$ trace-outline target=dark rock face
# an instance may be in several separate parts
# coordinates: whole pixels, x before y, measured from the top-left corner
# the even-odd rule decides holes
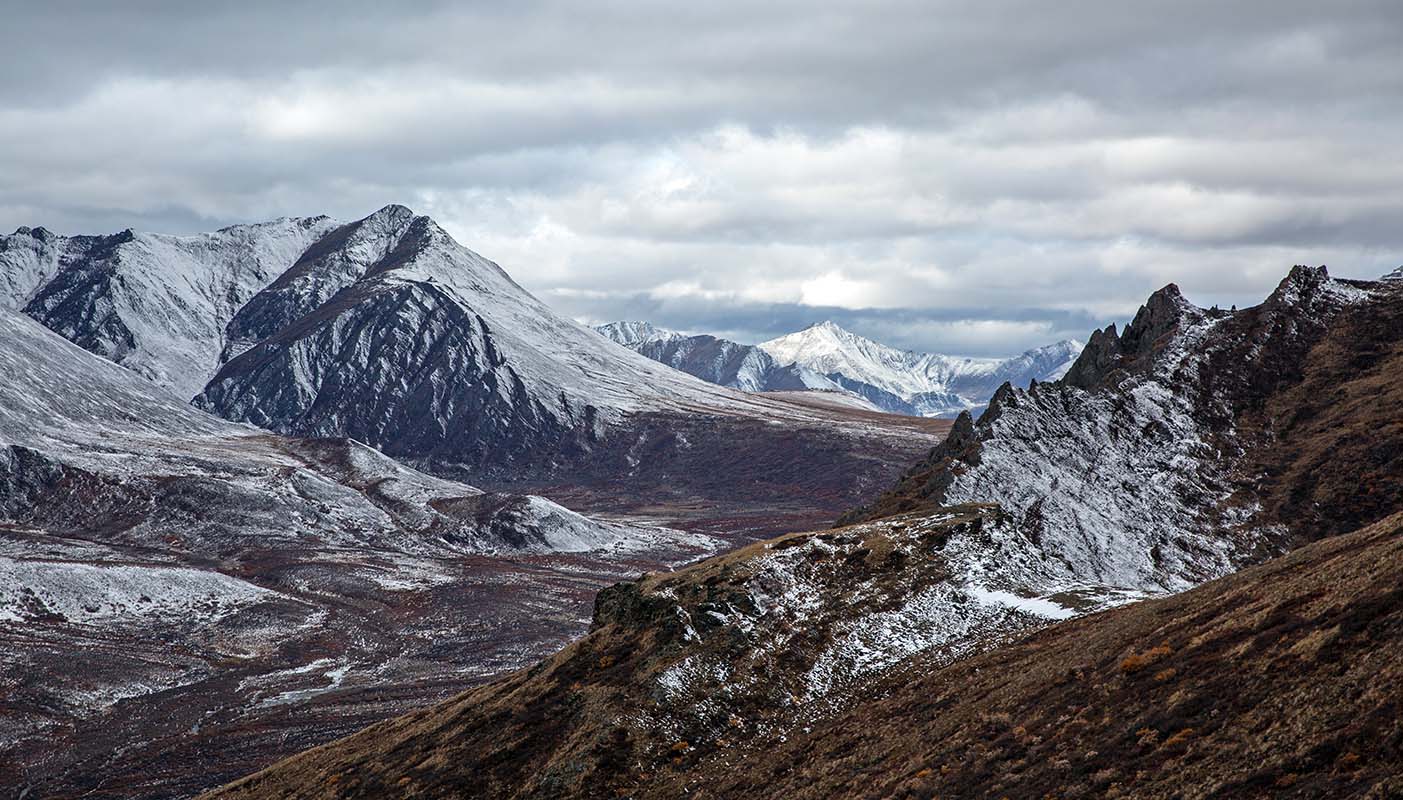
[[[511,365],[501,356],[489,325],[430,283],[373,283],[342,291],[334,300],[226,364],[195,404],[263,427],[301,436],[346,435],[395,456],[436,459],[486,471],[552,466],[578,454],[592,442],[595,409],[572,406],[566,398],[534,396]]]
[[[1185,300],[1176,285],[1170,284],[1151,295],[1122,334],[1118,335],[1114,324],[1105,329],[1093,332],[1086,347],[1063,379],[1065,384],[1088,390],[1096,388],[1116,370],[1143,370],[1149,367],[1156,347],[1198,311]]]
[[[274,336],[306,315],[312,313],[337,293],[363,278],[385,271],[405,262],[417,249],[425,246],[431,235],[429,218],[416,216],[407,208],[393,204],[365,219],[337,227],[308,247],[294,264],[240,308],[227,325],[224,360],[229,360],[244,348]]]

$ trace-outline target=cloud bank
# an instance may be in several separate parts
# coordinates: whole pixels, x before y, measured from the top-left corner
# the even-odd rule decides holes
[[[428,213],[560,310],[591,322],[631,317],[753,342],[827,317],[899,346],[975,355],[1006,354],[1128,317],[1149,292],[1172,280],[1199,303],[1254,303],[1295,263],[1328,263],[1336,274],[1370,278],[1403,262],[1403,7],[1394,2],[1273,3],[992,2],[736,3],[464,4],[27,4],[7,11],[0,90],[0,226],[41,225],[72,234],[138,228],[179,233],[283,215],[361,216],[391,201]]]

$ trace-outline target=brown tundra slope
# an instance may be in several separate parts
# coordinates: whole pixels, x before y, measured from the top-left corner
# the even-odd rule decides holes
[[[532,669],[283,762],[221,791],[220,797],[1152,797],[1395,797],[1402,771],[1403,551],[1403,459],[1403,284],[1332,281],[1323,269],[1295,268],[1263,305],[1239,311],[1195,308],[1171,286],[1155,294],[1123,333],[1099,332],[1064,383],[1003,390],[978,422],[968,418],[885,499],[830,532],[794,535],[601,593],[590,635]],[[1047,626],[1073,616],[1156,595],[1137,604]]]
[[[1398,797],[1403,788],[1403,516],[1393,516],[1362,531],[1305,546],[1281,558],[1188,591],[1055,625],[1013,644],[949,664],[945,650],[915,660],[852,696],[844,712],[807,720],[784,681],[754,688],[713,708],[736,733],[702,742],[685,738],[706,728],[693,707],[673,706],[655,687],[660,657],[675,645],[677,620],[650,616],[649,601],[666,588],[683,597],[704,596],[738,559],[731,556],[600,596],[597,630],[539,667],[298,756],[210,795],[223,798],[478,797],[698,798],[1173,797]],[[786,675],[786,658],[803,658],[797,645],[758,668]],[[774,736],[769,724],[784,726],[785,737]]]

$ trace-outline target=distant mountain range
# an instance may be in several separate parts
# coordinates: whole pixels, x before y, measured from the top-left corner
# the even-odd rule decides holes
[[[615,322],[595,328],[605,336],[650,358],[713,383],[753,392],[810,389],[850,392],[864,398],[879,409],[900,414],[940,417],[982,408],[1005,381],[1024,389],[1032,382],[1056,380],[1067,371],[1082,349],[1082,342],[1065,340],[1004,359],[977,359],[899,350],[855,334],[830,321],[824,321],[797,332],[755,345],[746,345],[706,335],[687,335],[642,322]]]

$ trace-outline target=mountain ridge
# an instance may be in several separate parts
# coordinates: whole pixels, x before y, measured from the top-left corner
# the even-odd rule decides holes
[[[575,504],[601,511],[653,501],[691,505],[697,491],[729,504],[728,487],[823,498],[824,513],[834,514],[884,481],[939,430],[725,389],[606,343],[596,333],[551,311],[494,263],[456,242],[436,222],[403,206],[389,205],[360,220],[344,223],[324,217],[292,218],[181,238],[127,231],[108,237],[56,237],[39,228],[0,238],[0,305],[22,311],[81,346],[185,394],[203,409],[287,435],[307,437],[348,436],[437,475],[509,490],[569,491]],[[800,447],[833,452],[831,461],[794,475],[803,492],[776,485],[772,476],[749,475],[761,462],[726,453],[737,440],[773,452]],[[619,478],[635,483],[630,494],[620,492]],[[715,474],[720,459],[735,478]]]

